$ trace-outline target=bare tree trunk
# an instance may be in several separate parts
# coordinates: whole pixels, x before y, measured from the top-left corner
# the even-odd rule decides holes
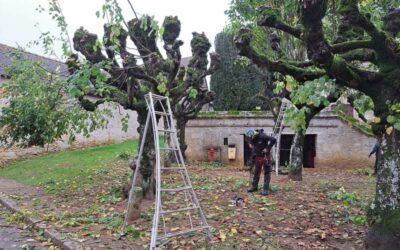
[[[297,181],[302,181],[303,158],[303,152],[305,137],[305,130],[301,129],[301,130],[297,131],[294,137],[293,144],[292,142],[290,153],[289,171],[288,176],[290,180]]]
[[[186,162],[186,156],[185,152],[187,148],[187,145],[185,141],[185,132],[187,120],[183,117],[178,117],[176,118],[177,126],[177,133],[181,151],[184,159]]]
[[[296,133],[294,137],[293,143],[292,143],[290,152],[289,171],[288,175],[290,180],[298,181],[302,181],[303,159],[303,152],[306,133],[312,118],[320,112],[324,107],[320,106],[321,107],[309,107],[309,111],[305,115],[305,128],[300,128]]]
[[[146,139],[143,150],[142,159],[140,163],[140,170],[137,177],[136,182],[136,186],[134,190],[135,194],[134,196],[135,198],[128,209],[129,212],[128,217],[129,222],[140,218],[140,205],[143,198],[150,199],[150,200],[154,199],[155,191],[154,169],[155,165],[154,136],[153,135],[152,125],[150,122],[147,132]],[[146,124],[147,112],[145,109],[143,113],[138,111],[138,121],[139,123],[138,132],[140,136],[139,138],[139,142],[138,155],[142,140],[143,140],[145,124]],[[137,166],[137,158],[132,158],[129,163],[129,167],[133,170],[133,175]],[[125,197],[129,197],[129,191],[131,188],[133,179],[132,178],[124,188]]]
[[[168,150],[166,150],[162,153],[164,153],[164,167],[170,167],[173,162],[176,161],[175,156],[175,152]],[[164,136],[164,143],[165,147],[173,148],[173,143],[171,139],[171,134],[167,133]],[[164,124],[164,127],[167,128],[173,123],[169,118],[165,117],[163,120]]]
[[[383,249],[387,250],[392,249],[400,249],[400,136],[398,131],[394,130],[391,135],[384,134],[381,147],[382,152],[381,156],[378,160],[378,175],[375,200],[371,205],[368,211],[370,227],[366,237],[365,244],[365,249]]]
[[[154,177],[155,157],[155,151],[154,136],[151,121],[150,122],[149,127],[147,131],[146,137],[146,141],[145,141],[143,150],[142,159],[140,163],[140,172],[141,176],[140,181],[141,179],[140,185],[143,190],[143,197],[150,199],[154,199],[155,183]],[[139,126],[138,131],[140,135],[139,146],[144,136],[144,130],[146,122],[147,114],[147,109],[142,112],[138,112],[138,116]]]

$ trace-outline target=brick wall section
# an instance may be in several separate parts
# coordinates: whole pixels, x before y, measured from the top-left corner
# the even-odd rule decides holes
[[[271,133],[274,123],[272,116],[268,115],[252,115],[256,112],[247,112],[239,115],[231,116],[228,115],[220,117],[204,117],[189,121],[186,131],[186,143],[188,144],[187,155],[190,160],[208,160],[207,150],[211,146],[220,150],[222,162],[232,165],[242,166],[244,164],[243,155],[243,134],[250,128],[263,128],[267,134]],[[345,122],[331,113],[327,112],[320,114],[312,120],[307,134],[316,134],[316,166],[334,166],[338,167],[350,165],[357,167],[363,167],[367,165],[373,165],[373,158],[368,158],[368,155],[375,142],[375,138],[368,136],[357,129],[349,127]],[[224,144],[224,138],[228,138],[228,144],[235,144],[237,151],[236,156],[236,160],[228,160],[228,146]],[[283,134],[295,134],[288,126],[284,129]],[[216,158],[220,157],[217,150]]]

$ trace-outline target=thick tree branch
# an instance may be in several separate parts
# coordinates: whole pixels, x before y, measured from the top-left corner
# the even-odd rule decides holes
[[[261,13],[261,17],[258,23],[259,26],[263,26],[277,29],[287,33],[301,40],[302,30],[303,29],[291,27],[282,21],[281,21],[280,17],[280,13],[278,9],[273,9],[272,7],[268,6],[263,6],[258,9]]]
[[[73,39],[74,49],[79,52],[83,54],[87,60],[88,60],[94,64],[102,62],[106,60],[106,57],[101,53],[101,49],[97,47],[97,35],[90,33],[82,27],[80,27],[75,33]]]
[[[380,32],[375,26],[370,19],[365,16],[364,14],[360,13],[358,6],[358,0],[341,0],[339,4],[339,5],[337,13],[342,15],[346,17],[346,20],[348,20],[350,24],[354,25],[363,29],[368,33],[373,40],[375,40],[378,38],[382,38]]]
[[[374,44],[373,43],[371,40],[357,40],[353,41],[348,41],[332,45],[331,53],[338,54],[344,53],[357,49],[361,49],[363,48],[368,49],[372,49]]]
[[[211,61],[210,66],[201,76],[201,77],[203,80],[206,76],[211,75],[219,69],[221,64],[221,56],[216,53],[210,53],[210,57]]]
[[[341,55],[342,58],[349,62],[354,61],[369,62],[377,64],[377,57],[376,52],[372,50],[359,49],[357,50],[353,50]]]
[[[306,67],[310,67],[315,66],[314,63],[315,62],[310,61],[306,61],[302,62],[298,61],[293,61],[289,60],[284,62],[288,63],[287,64],[297,67],[302,68]]]
[[[350,24],[363,29],[371,38],[373,49],[377,52],[379,61],[384,63],[393,62],[396,58],[395,50],[397,46],[393,40],[392,42],[384,32],[379,30],[366,15],[360,13],[357,0],[341,0],[340,5],[338,11],[339,14],[343,15]]]
[[[104,103],[105,101],[103,99],[99,99],[99,100],[93,102],[87,99],[86,99],[82,96],[78,98],[79,103],[84,110],[92,112],[96,110],[99,105]]]
[[[400,8],[391,8],[393,9],[389,9],[389,10],[383,18],[384,26],[384,30],[388,31],[393,36],[391,37],[396,37],[397,35],[400,31],[400,27],[399,23],[400,19]]]
[[[349,87],[357,89],[363,92],[370,91],[368,85],[376,80],[379,76],[379,74],[359,69],[347,63],[345,59],[338,55],[334,55],[331,48],[325,38],[323,29],[322,20],[327,9],[327,1],[321,0],[302,0],[300,5],[301,13],[301,20],[306,30],[308,31],[305,37],[309,57],[313,60],[315,64],[323,68],[332,79],[335,79]],[[356,43],[347,43],[347,46],[352,46]]]
[[[167,58],[171,61],[173,65],[168,77],[168,83],[172,84],[178,73],[182,56],[181,55],[180,48],[183,44],[183,41],[177,39],[179,36],[181,29],[181,23],[177,17],[167,16],[164,20],[163,25],[164,29],[163,38],[164,44],[163,48],[166,50]]]
[[[357,93],[351,93],[353,94],[349,95],[347,99],[349,103],[354,109],[358,114],[358,115],[363,122],[367,123],[368,121],[364,115],[355,104],[355,101],[363,95],[359,92],[355,92]]]
[[[257,65],[261,68],[264,68],[270,71],[277,72],[284,74],[287,74],[292,76],[297,80],[301,82],[318,78],[325,74],[325,70],[315,69],[306,69],[294,66],[282,61],[277,61],[277,62],[269,60],[269,58],[265,56],[260,54],[253,49],[251,45],[252,36],[250,31],[243,28],[240,32],[239,36],[235,38],[235,42],[236,46],[239,50],[239,54],[242,56],[245,56],[249,58]]]
[[[157,57],[162,57],[160,52],[157,46],[157,42],[156,31],[152,29],[150,25],[151,21],[151,17],[145,16],[141,19],[146,18],[147,25],[143,29],[142,24],[143,20],[135,18],[128,22],[129,29],[128,33],[131,39],[135,45],[147,69],[151,70],[153,63],[152,61]]]

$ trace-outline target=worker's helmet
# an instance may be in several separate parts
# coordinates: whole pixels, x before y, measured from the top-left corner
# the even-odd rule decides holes
[[[255,136],[256,134],[257,136],[257,131],[253,129],[249,129],[246,133],[247,138],[248,137],[252,137],[251,138]]]

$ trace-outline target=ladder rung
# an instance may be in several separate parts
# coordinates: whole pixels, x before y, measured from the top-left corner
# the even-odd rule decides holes
[[[186,207],[188,208],[184,208],[175,210],[171,210],[161,211],[160,214],[168,214],[181,212],[193,210],[199,209],[199,207]]]
[[[191,186],[187,186],[185,187],[178,188],[168,189],[160,189],[160,191],[165,192],[177,192],[187,190],[193,189],[192,188]]]
[[[151,97],[154,99],[162,99],[163,100],[168,98],[169,97],[154,94],[151,94]]]
[[[157,240],[162,240],[170,238],[177,236],[186,234],[190,233],[207,229],[209,229],[209,226],[201,226],[203,227],[199,227],[186,230],[178,232],[173,233],[169,233],[165,235],[158,237],[157,236]]]
[[[159,169],[164,170],[174,170],[178,171],[181,170],[185,170],[185,168],[171,167],[173,168],[169,167],[165,168],[167,167],[162,167]]]
[[[160,150],[168,150],[177,151],[180,149],[174,148],[160,148]]]
[[[169,116],[169,113],[157,111],[155,111],[153,112],[157,115]]]
[[[172,130],[162,129],[158,129],[159,132],[165,132],[172,133],[176,133],[176,131]]]

